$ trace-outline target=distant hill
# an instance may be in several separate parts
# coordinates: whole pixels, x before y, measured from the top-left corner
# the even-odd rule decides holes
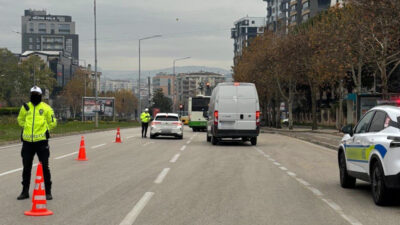
[[[205,71],[208,72],[219,73],[225,75],[228,79],[232,77],[231,71],[219,68],[210,67],[194,66],[185,66],[183,67],[177,67],[175,68],[176,72],[176,74],[181,73],[185,73]],[[102,73],[102,79],[106,79],[108,80],[112,79],[119,80],[137,80],[138,78],[138,71],[125,71],[107,70],[103,70]],[[173,69],[171,68],[164,68],[166,69],[154,70],[149,70],[141,71],[141,74],[142,78],[148,77],[148,76],[152,77],[159,73],[163,73],[172,74]]]

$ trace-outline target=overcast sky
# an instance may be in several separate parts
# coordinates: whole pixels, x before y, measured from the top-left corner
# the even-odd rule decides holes
[[[98,60],[99,67],[106,70],[138,70],[138,39],[147,36],[162,34],[162,38],[155,39],[142,42],[142,69],[147,70],[171,67],[173,58],[191,56],[189,60],[179,62],[179,66],[190,66],[188,65],[217,67],[228,69],[232,66],[233,48],[233,41],[230,37],[230,30],[235,20],[247,16],[266,16],[266,3],[261,0],[97,0]],[[21,31],[21,17],[26,9],[46,9],[48,13],[56,15],[70,15],[76,23],[76,31],[79,35],[80,43],[80,59],[84,59],[89,63],[94,63],[93,24],[93,0],[0,0],[0,47],[5,47],[18,54],[21,50],[21,44],[20,35],[11,31]]]

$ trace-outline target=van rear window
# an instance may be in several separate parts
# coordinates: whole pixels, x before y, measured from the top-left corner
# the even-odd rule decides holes
[[[163,116],[156,116],[155,120],[160,121],[179,121],[179,118],[175,116],[167,116],[161,115]]]

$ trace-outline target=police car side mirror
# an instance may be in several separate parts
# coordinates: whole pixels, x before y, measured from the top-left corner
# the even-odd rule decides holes
[[[341,132],[345,134],[350,134],[348,135],[353,136],[353,127],[350,123],[350,125],[343,126],[341,130]]]

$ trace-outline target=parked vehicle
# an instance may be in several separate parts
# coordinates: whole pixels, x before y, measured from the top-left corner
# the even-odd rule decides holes
[[[210,96],[198,96],[196,97],[190,97],[188,103],[189,124],[189,127],[193,129],[193,131],[195,131],[206,130],[207,126],[207,120],[204,116],[204,112],[207,112],[208,110],[210,100]]]
[[[250,141],[252,145],[256,145],[260,129],[260,109],[257,91],[255,85],[251,83],[234,83],[219,83],[215,89],[214,87],[210,101],[208,113],[205,115],[208,119],[207,126],[207,141],[215,145],[223,138],[240,138],[244,141]]]
[[[183,139],[183,125],[179,118],[178,114],[172,113],[158,113],[154,119],[151,124],[150,131],[150,138],[155,138],[159,136],[173,136],[179,139]]]
[[[350,125],[343,127],[341,131],[345,134],[341,142],[338,153],[338,161],[340,173],[340,183],[343,188],[351,188],[355,187],[356,179],[359,179],[371,183],[371,189],[374,202],[378,205],[385,205],[392,196],[393,190],[400,190],[400,108],[393,106],[377,106],[368,111],[362,118],[354,128]]]

